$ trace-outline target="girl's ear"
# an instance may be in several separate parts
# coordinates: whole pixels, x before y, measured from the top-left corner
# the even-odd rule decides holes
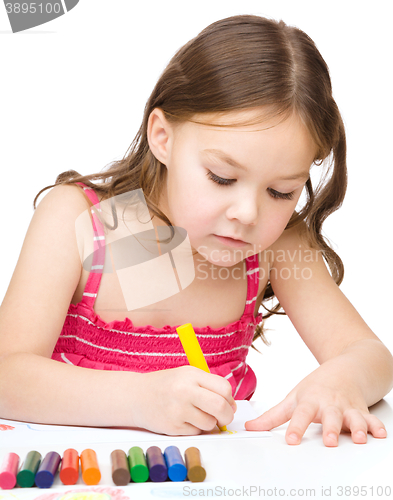
[[[167,121],[163,112],[160,108],[155,108],[150,114],[148,121],[147,135],[149,146],[155,158],[166,166],[168,158],[170,155],[170,148],[172,143],[171,139],[173,130],[168,121]]]

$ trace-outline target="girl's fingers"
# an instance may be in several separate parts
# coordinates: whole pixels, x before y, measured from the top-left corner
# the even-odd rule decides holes
[[[215,417],[199,408],[195,407],[192,407],[187,416],[187,420],[189,424],[193,426],[199,430],[199,432],[204,431],[210,431],[214,429],[217,424],[217,420]]]
[[[245,429],[249,431],[267,431],[279,426],[287,422],[291,417],[291,409],[288,401],[284,400],[264,413],[260,416],[255,419],[245,422]]]
[[[367,435],[367,430],[371,434],[376,438],[385,438],[387,435],[386,429],[382,422],[376,416],[369,413],[360,413],[361,416],[365,422],[365,429],[359,429],[365,431]],[[352,434],[352,440],[353,436],[352,427],[350,427]],[[357,432],[357,429],[354,431]]]
[[[363,415],[364,418],[366,422],[368,430],[375,438],[386,438],[387,436],[387,432],[385,427],[383,423],[374,415],[368,413],[368,414]]]
[[[341,431],[343,423],[343,415],[341,411],[338,407],[334,406],[328,406],[323,410],[321,418],[323,437],[323,441],[324,445],[330,447],[334,447],[338,445],[339,435]]]
[[[183,367],[189,370],[197,370],[196,374],[197,372],[199,386],[212,392],[219,395],[227,401],[230,406],[234,405],[234,399],[232,395],[232,387],[230,383],[225,378],[218,375],[205,372],[197,368],[193,367]]]
[[[204,430],[212,430],[216,424],[221,427],[230,423],[234,417],[234,411],[232,405],[224,398],[218,394],[206,389],[201,388],[195,408],[198,411],[206,415],[205,422],[203,420],[203,427],[199,427]]]
[[[351,434],[352,439],[355,444],[363,444],[367,443],[367,437],[368,427],[367,422],[365,418],[365,414],[360,411],[356,409],[351,409],[344,412],[343,426],[344,430],[348,430]]]
[[[318,406],[310,403],[302,403],[297,406],[292,415],[292,417],[287,429],[285,437],[287,443],[293,445],[300,444],[301,439],[308,427],[314,420],[318,411]]]
[[[192,423],[188,422],[183,422],[175,424],[169,425],[167,429],[161,434],[172,436],[182,436],[197,435],[201,434],[202,430],[197,426]],[[188,419],[192,421],[192,418]]]
[[[343,428],[348,430],[351,434],[352,440],[355,444],[367,444],[367,433],[369,432],[375,437],[380,438],[384,438],[388,435],[383,424],[378,418],[373,415],[362,412],[356,409],[347,410],[343,414],[336,406],[330,406],[323,410],[321,422],[323,427],[323,441],[326,446],[337,446],[340,432]]]

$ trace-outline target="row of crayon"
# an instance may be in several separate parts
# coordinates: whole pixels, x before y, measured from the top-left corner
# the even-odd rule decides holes
[[[195,447],[188,448],[185,452],[185,462],[179,450],[176,446],[168,446],[162,454],[160,447],[152,446],[148,448],[145,455],[143,451],[140,447],[135,446],[130,449],[127,457],[124,451],[120,450],[116,450],[111,453],[112,475],[112,479],[117,486],[129,484],[130,480],[134,482],[145,482],[149,479],[154,482],[163,482],[168,479],[175,482],[179,482],[183,481],[187,478],[193,482],[203,482],[206,476],[206,472],[201,463],[200,451]]]
[[[84,450],[79,457],[78,452],[73,449],[67,449],[64,453],[63,458],[56,452],[49,452],[43,459],[39,451],[30,451],[19,470],[19,456],[14,453],[8,453],[4,458],[0,472],[0,488],[5,489],[12,489],[17,485],[23,488],[36,486],[40,488],[51,488],[58,470],[61,482],[65,485],[74,485],[79,479],[79,460],[81,465],[82,479],[86,485],[97,485],[101,479],[101,475],[95,451],[90,449]],[[114,450],[111,454],[111,466],[113,483],[118,486],[127,485],[130,481],[137,482],[145,482],[149,480],[156,482],[163,482],[168,479],[175,482],[183,481],[187,478],[193,482],[203,482],[207,474],[201,464],[200,451],[192,446],[185,451],[185,462],[177,446],[168,446],[162,454],[160,447],[154,446],[148,448],[145,455],[141,447],[135,446],[130,449],[127,456],[123,450]]]

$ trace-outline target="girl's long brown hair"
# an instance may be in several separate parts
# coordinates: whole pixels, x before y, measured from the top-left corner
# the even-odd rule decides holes
[[[156,159],[150,150],[147,137],[148,120],[153,108],[160,108],[169,122],[174,124],[189,121],[207,124],[196,120],[196,116],[213,113],[224,114],[231,111],[261,107],[284,119],[295,111],[308,128],[318,149],[314,162],[325,166],[325,173],[315,191],[309,179],[306,184],[306,203],[300,211],[293,214],[286,228],[305,221],[310,244],[322,252],[335,282],[339,285],[342,281],[344,272],[343,263],[321,233],[322,225],[326,218],[341,206],[347,187],[346,142],[343,121],[333,96],[328,67],[312,40],[302,31],[283,22],[252,15],[238,15],[214,22],[183,46],[172,58],[160,77],[145,107],[142,124],[132,143],[122,159],[114,162],[101,172],[83,176],[72,170],[58,175],[56,183],[41,190],[34,199],[33,207],[42,192],[58,184],[71,184],[80,181],[95,189],[99,197],[103,199],[141,188],[151,212],[171,226],[171,221],[158,209],[158,202],[165,175],[166,167]],[[275,297],[270,282],[265,291],[263,302]],[[266,314],[265,318],[278,313],[282,305],[278,303]],[[254,340],[259,336],[267,343],[261,325],[257,327]]]

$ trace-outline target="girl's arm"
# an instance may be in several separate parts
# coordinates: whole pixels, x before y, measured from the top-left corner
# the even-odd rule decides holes
[[[272,249],[273,253],[280,249],[280,259],[275,260],[270,276],[271,283],[277,297],[294,326],[321,366],[299,383],[283,401],[256,419],[247,423],[248,430],[266,430],[279,426],[291,419],[286,434],[287,444],[298,444],[307,428],[311,422],[322,423],[324,445],[336,447],[341,429],[351,432],[353,442],[362,443],[367,442],[367,432],[371,432],[375,437],[386,437],[386,431],[383,424],[374,416],[369,414],[368,408],[386,395],[393,388],[393,359],[390,352],[370,329],[330,276],[320,252],[310,248],[302,236],[305,226],[297,226],[283,233]]]
[[[10,419],[56,424],[100,426],[137,426],[168,434],[195,434],[203,430],[211,430],[216,424],[227,425],[233,418],[231,387],[228,381],[189,366],[146,374],[118,371],[93,370],[61,363],[50,359],[64,322],[69,305],[80,279],[82,269],[75,229],[75,221],[80,214],[90,207],[81,190],[75,186],[56,186],[44,198],[35,211],[24,242],[18,262],[0,310],[0,417]]]
[[[231,395],[231,387],[223,377],[210,374],[190,366],[144,374],[125,371],[111,371],[88,369],[61,363],[33,353],[19,352],[4,357],[0,363],[0,418],[48,424],[76,425],[105,427],[112,426],[144,428],[159,433],[173,435],[191,435],[211,430],[217,425],[227,425],[232,421],[236,407]]]

